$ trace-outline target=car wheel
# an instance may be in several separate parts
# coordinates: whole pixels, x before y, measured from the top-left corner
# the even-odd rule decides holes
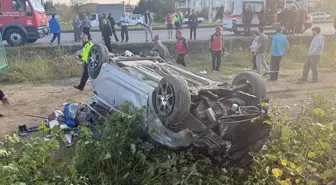
[[[89,52],[88,62],[88,66],[89,74],[92,79],[96,79],[97,78],[99,74],[103,63],[105,63],[109,61],[109,52],[106,46],[105,46],[101,44],[94,44],[91,48]]]
[[[7,43],[11,46],[21,46],[25,44],[26,44],[27,40],[25,33],[21,30],[17,28],[14,28],[9,30],[8,29],[6,39]]]
[[[159,84],[154,93],[153,102],[156,113],[158,114],[165,126],[169,129],[174,132],[178,132],[182,130],[182,126],[183,122],[182,121],[188,116],[190,109],[191,101],[191,97],[189,91],[188,85],[184,78],[180,76],[170,75],[168,76],[164,76],[161,80]]]
[[[29,39],[28,38],[27,43],[34,43],[38,40],[36,39]]]
[[[233,79],[232,84],[234,87],[239,89],[239,87],[241,87],[240,90],[247,93],[254,95],[257,97],[262,99],[266,97],[266,88],[263,80],[261,76],[258,74],[254,72],[243,72],[241,73],[240,73]]]
[[[238,31],[234,31],[232,32],[236,35],[240,35],[241,33]]]

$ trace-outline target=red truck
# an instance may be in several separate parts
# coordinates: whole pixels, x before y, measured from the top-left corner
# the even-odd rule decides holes
[[[6,40],[9,45],[14,46],[21,46],[27,43],[34,43],[40,38],[47,36],[49,33],[48,21],[48,17],[40,0],[0,0],[0,31],[2,35],[3,40]]]

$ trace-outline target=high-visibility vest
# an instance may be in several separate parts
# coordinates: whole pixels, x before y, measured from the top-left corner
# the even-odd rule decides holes
[[[213,33],[211,43],[211,47],[212,51],[221,51],[223,48],[223,39],[222,35],[218,35],[214,34]]]
[[[91,48],[93,45],[93,43],[89,41],[89,42],[86,43],[82,50],[82,55],[81,53],[82,59],[82,61],[86,63],[88,62],[89,53]]]
[[[178,14],[175,14],[173,18],[174,22],[176,23],[180,21],[180,18]]]

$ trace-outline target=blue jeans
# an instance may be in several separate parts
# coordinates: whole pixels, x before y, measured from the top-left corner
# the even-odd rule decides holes
[[[84,62],[83,65],[83,73],[81,78],[79,87],[82,88],[84,88],[89,77],[88,71],[88,67],[87,63]]]
[[[49,42],[52,43],[53,43],[57,37],[58,46],[59,44],[60,46],[60,33],[53,33],[53,36],[51,41]]]

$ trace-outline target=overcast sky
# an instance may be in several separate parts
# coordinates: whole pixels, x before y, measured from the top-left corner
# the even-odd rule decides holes
[[[92,0],[92,2],[97,3],[107,4],[110,3],[119,3],[123,0]],[[138,0],[125,0],[126,4],[127,3],[130,1],[131,4],[136,4],[140,1]],[[66,3],[70,1],[68,0],[52,0],[55,2],[66,2]],[[87,0],[89,1],[91,0]]]

